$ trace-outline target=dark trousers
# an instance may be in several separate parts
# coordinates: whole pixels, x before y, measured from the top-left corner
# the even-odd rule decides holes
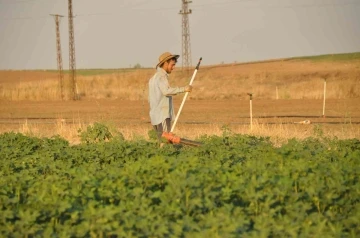
[[[163,122],[157,125],[155,125],[153,126],[155,130],[157,132],[157,136],[160,143],[161,141],[162,133],[165,132],[170,132],[171,128],[171,123],[170,118],[166,118]]]

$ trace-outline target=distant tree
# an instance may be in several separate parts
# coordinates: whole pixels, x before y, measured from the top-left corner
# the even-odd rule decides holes
[[[133,66],[134,69],[139,69],[143,67],[138,63]]]

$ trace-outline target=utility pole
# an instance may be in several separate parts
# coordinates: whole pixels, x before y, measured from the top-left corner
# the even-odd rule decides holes
[[[179,13],[180,14],[182,15],[182,71],[185,67],[188,71],[189,70],[192,64],[191,59],[191,50],[190,37],[189,20],[188,15],[192,13],[192,10],[188,8],[188,4],[192,2],[193,1],[186,0],[182,0],[182,8]]]
[[[76,72],[75,53],[75,45],[74,36],[73,17],[72,4],[72,0],[68,0],[68,11],[69,31],[69,60],[70,80],[70,89],[71,95],[73,98],[73,100],[78,100],[78,96],[76,78]]]
[[[59,79],[60,91],[61,99],[64,100],[64,94],[63,71],[62,58],[61,51],[60,32],[60,17],[64,17],[61,15],[53,14],[49,14],[52,15],[54,17],[56,26],[56,39],[57,57],[57,67],[59,75]]]
[[[326,76],[324,79],[324,86],[323,101],[323,113],[322,117],[325,118],[325,108],[326,94]]]
[[[250,99],[250,130],[254,129],[253,128],[253,120],[252,105],[252,101],[253,93],[246,93],[249,95]]]

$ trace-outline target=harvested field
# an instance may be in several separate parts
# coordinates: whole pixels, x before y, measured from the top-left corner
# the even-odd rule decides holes
[[[194,91],[190,94],[181,114],[175,130],[176,134],[193,140],[202,135],[218,135],[227,130],[237,133],[244,133],[262,136],[269,136],[283,140],[294,137],[301,138],[313,136],[319,131],[327,136],[336,136],[340,138],[360,138],[360,60],[333,62],[315,62],[307,60],[282,60],[260,63],[205,66],[200,69],[194,83]],[[50,136],[58,134],[74,143],[78,142],[78,129],[85,129],[90,123],[101,122],[121,132],[128,138],[147,137],[151,126],[149,121],[146,85],[149,78],[155,72],[152,68],[126,71],[115,71],[111,73],[91,75],[88,71],[85,76],[78,75],[78,86],[81,99],[77,101],[58,99],[57,74],[53,72],[41,71],[0,71],[0,132],[17,131],[38,136]],[[189,76],[185,73],[177,70],[170,77],[170,84],[182,86],[188,82]],[[253,127],[250,131],[249,99],[247,92],[255,93],[252,101],[253,111]],[[327,83],[325,117],[323,117],[323,96],[325,79]],[[183,95],[174,96],[176,110],[178,109]],[[308,119],[311,124],[297,124]]]
[[[353,137],[360,138],[360,103],[358,99],[351,100],[328,100],[326,117],[322,118],[322,100],[253,100],[253,130],[250,130],[249,101],[243,100],[236,101],[232,100],[191,100],[187,101],[179,118],[175,131],[178,135],[192,139],[204,134],[221,134],[224,125],[236,133],[254,133],[265,136],[290,137],[298,137],[303,138],[314,135],[314,128],[321,127],[328,135],[335,135],[341,138],[349,138]],[[103,100],[90,101],[40,102],[35,101],[6,103],[1,104],[0,125],[0,132],[11,131],[30,132],[38,136],[50,136],[58,134],[75,142],[77,137],[76,131],[80,128],[84,128],[91,123],[100,122],[112,125],[129,139],[136,135],[146,137],[151,127],[148,115],[148,104],[141,101]],[[297,124],[293,122],[299,122],[310,119],[311,125]],[[178,97],[174,106],[178,108],[181,101]]]

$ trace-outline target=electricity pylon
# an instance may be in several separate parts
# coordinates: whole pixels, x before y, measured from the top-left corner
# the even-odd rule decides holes
[[[185,67],[188,71],[192,64],[191,57],[191,50],[190,37],[189,20],[188,15],[192,13],[192,10],[188,8],[188,4],[192,2],[187,0],[182,0],[182,8],[179,13],[180,14],[182,15],[182,71]]]
[[[59,82],[61,99],[64,100],[64,89],[63,76],[63,72],[62,57],[61,50],[60,31],[60,17],[64,17],[61,15],[53,14],[49,14],[52,15],[54,17],[56,26],[56,39],[57,57],[57,67],[59,75]]]
[[[73,100],[77,100],[78,98],[77,86],[76,79],[76,70],[75,51],[74,28],[73,23],[73,21],[72,0],[68,0],[68,12],[69,32],[69,60],[70,80],[70,87],[71,95],[73,98]]]

